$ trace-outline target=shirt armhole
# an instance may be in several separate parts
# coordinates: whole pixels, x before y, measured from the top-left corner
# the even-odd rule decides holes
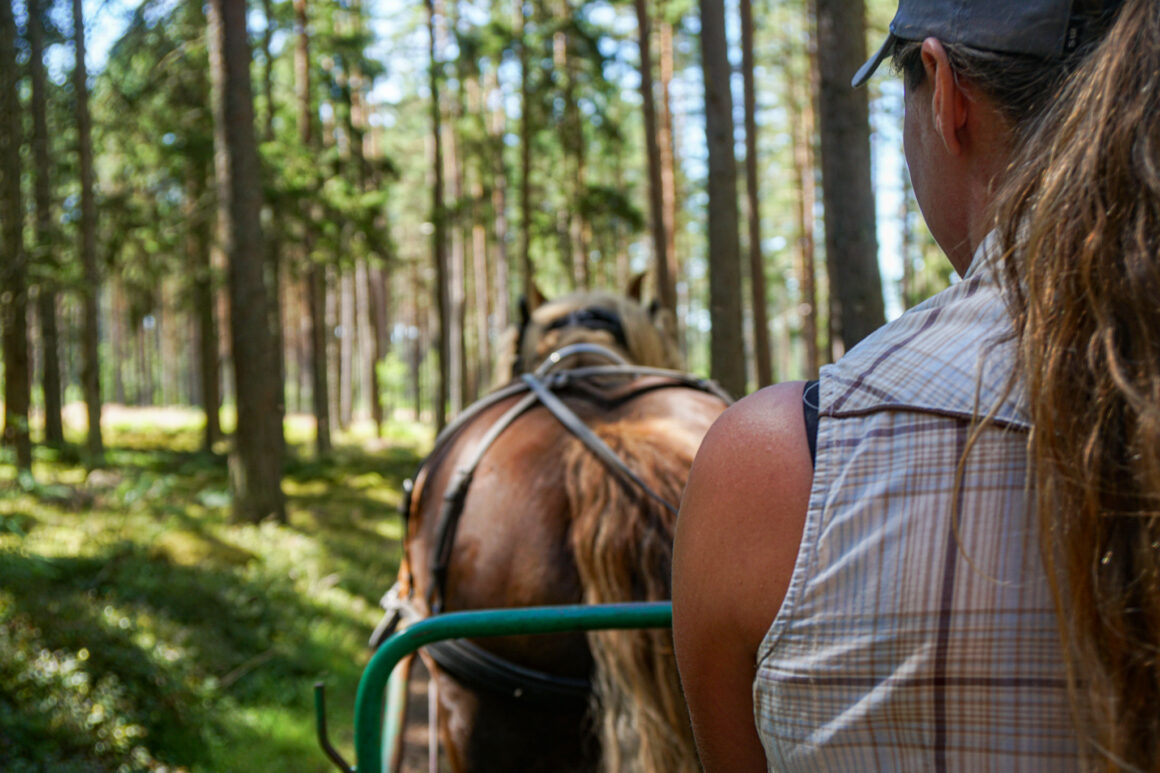
[[[816,465],[816,454],[818,427],[819,393],[819,380],[806,381],[802,394],[803,413],[808,447],[812,465]]]

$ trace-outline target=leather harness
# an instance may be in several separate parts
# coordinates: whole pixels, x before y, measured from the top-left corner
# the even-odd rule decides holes
[[[469,407],[440,434],[431,453],[420,466],[416,478],[432,458],[439,456],[467,425],[488,408],[522,394],[486,432],[467,461],[455,470],[443,496],[432,549],[431,574],[426,604],[434,616],[442,611],[447,575],[459,520],[473,476],[487,451],[517,418],[541,404],[571,433],[581,441],[625,484],[637,487],[675,514],[677,508],[648,486],[634,471],[556,395],[563,390],[609,409],[659,388],[685,387],[715,395],[728,404],[733,400],[712,381],[677,371],[631,365],[609,349],[592,344],[574,344],[553,353],[538,368]],[[503,694],[537,705],[566,697],[582,697],[590,694],[590,680],[547,673],[513,663],[467,640],[448,640],[427,645],[426,651],[440,667],[471,688]],[[410,598],[401,596],[398,582],[380,602],[387,612],[370,639],[374,649],[399,626],[422,616]],[[559,363],[577,354],[596,354],[614,363],[555,371]],[[411,508],[412,481],[405,483],[402,509],[405,531]],[[627,387],[613,391],[598,385],[611,379],[634,379]],[[407,587],[415,587],[408,577]]]

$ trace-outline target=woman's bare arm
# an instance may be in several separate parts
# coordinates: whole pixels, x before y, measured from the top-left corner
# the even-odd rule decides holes
[[[733,405],[710,429],[695,460],[677,524],[674,560],[673,602],[676,654],[704,770],[737,773],[766,770],[766,761],[754,722],[752,692],[757,650],[784,599],[798,551],[812,480],[812,467],[805,435],[801,397],[803,382],[787,382],[760,391]]]

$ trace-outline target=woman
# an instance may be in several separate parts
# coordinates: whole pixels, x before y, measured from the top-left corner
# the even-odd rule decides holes
[[[695,462],[679,518],[674,560],[674,621],[677,655],[703,764],[707,770],[1160,769],[1160,151],[1160,4],[1153,0],[902,0],[883,49],[857,73],[856,86],[891,54],[906,83],[904,145],[916,196],[933,236],[964,280],[889,324],[822,371],[816,391],[790,382],[755,393],[726,412],[707,436]]]

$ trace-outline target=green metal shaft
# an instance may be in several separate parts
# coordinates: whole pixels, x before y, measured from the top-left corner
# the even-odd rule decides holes
[[[538,607],[448,613],[420,621],[393,635],[379,648],[365,668],[357,691],[355,713],[355,748],[358,773],[382,773],[384,691],[392,670],[402,658],[426,644],[443,639],[557,633],[607,629],[671,628],[672,607],[670,602],[641,602],[621,604]]]

